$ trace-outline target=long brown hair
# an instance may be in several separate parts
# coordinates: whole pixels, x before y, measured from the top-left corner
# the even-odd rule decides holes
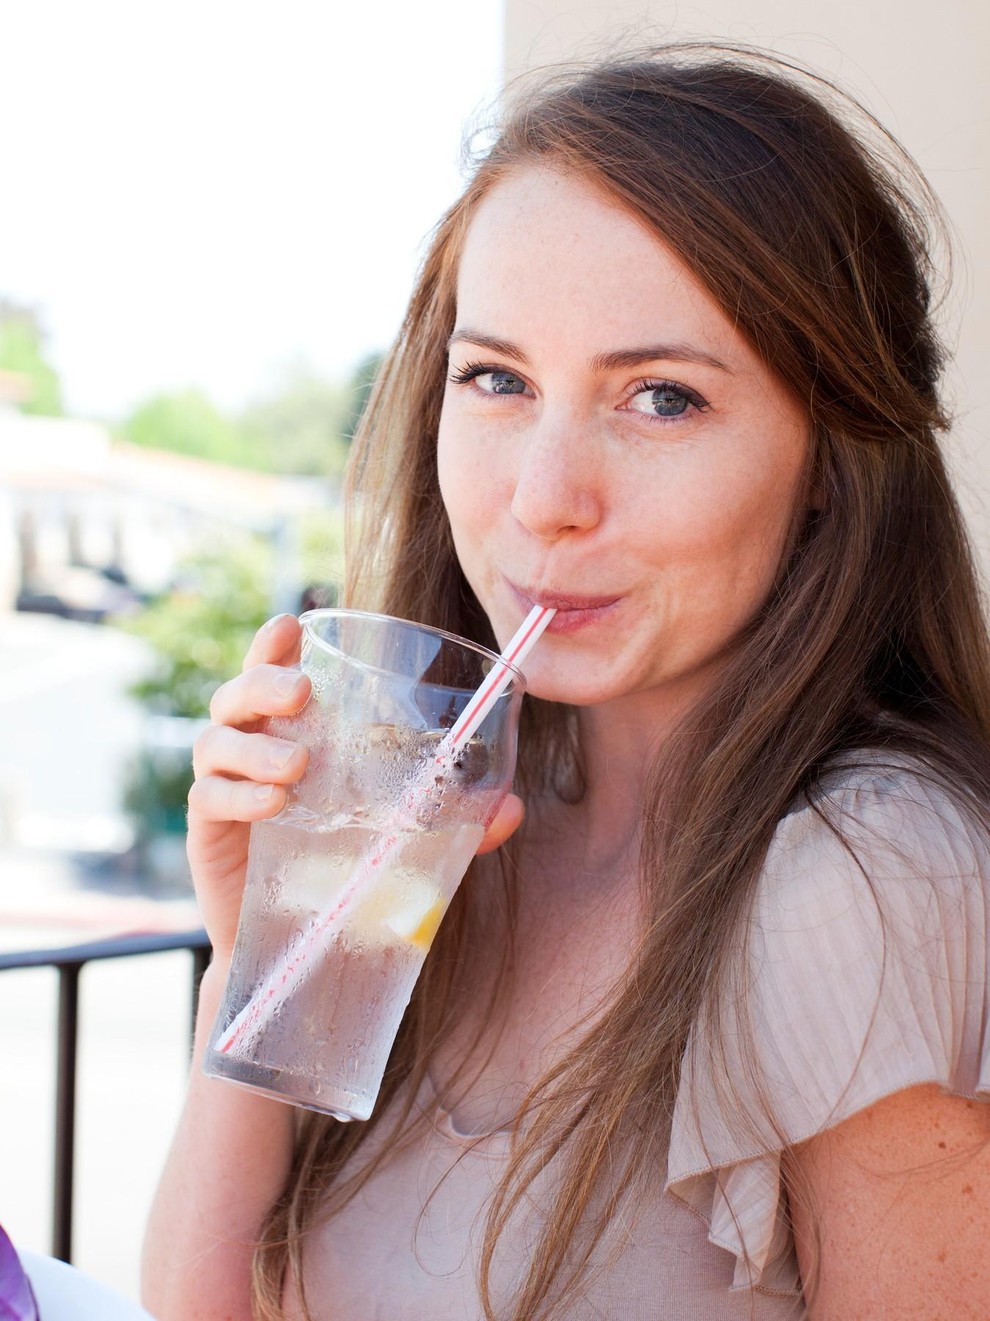
[[[648,918],[639,949],[604,1013],[532,1093],[489,1218],[479,1275],[487,1316],[495,1316],[488,1278],[498,1238],[537,1174],[553,1161],[559,1194],[532,1250],[530,1270],[504,1315],[520,1321],[564,1313],[618,1202],[644,1172],[661,1169],[688,1031],[731,975],[738,934],[776,824],[798,795],[811,794],[822,772],[839,754],[876,747],[918,757],[962,798],[990,800],[990,653],[974,567],[936,439],[947,423],[937,397],[942,354],[932,322],[930,245],[938,209],[910,162],[870,117],[820,79],[772,57],[736,48],[680,45],[547,78],[517,100],[459,201],[440,222],[398,340],[383,370],[355,446],[350,503],[358,525],[349,558],[349,600],[493,643],[490,627],[458,566],[438,489],[435,447],[461,242],[479,201],[507,172],[540,163],[586,179],[640,219],[676,252],[807,409],[813,435],[813,476],[822,506],[808,516],[761,612],[716,685],[664,751],[644,796],[641,871]],[[259,1315],[276,1318],[287,1268],[301,1281],[301,1247],[307,1228],[345,1202],[368,1171],[343,1179],[341,1170],[377,1127],[403,1133],[431,1053],[456,1013],[450,988],[470,936],[472,888],[464,885],[426,964],[393,1054],[376,1117],[364,1128],[305,1116],[288,1188],[269,1218],[254,1277]],[[518,772],[523,791],[579,792],[579,749],[570,710],[529,701]],[[506,913],[512,920],[512,851],[504,864]]]

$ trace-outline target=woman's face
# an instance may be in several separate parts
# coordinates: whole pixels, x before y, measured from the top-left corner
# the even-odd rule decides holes
[[[805,413],[680,260],[629,214],[583,181],[533,167],[509,176],[487,195],[469,226],[458,276],[457,314],[439,432],[439,481],[462,569],[504,646],[534,602],[556,606],[559,613],[525,665],[529,690],[539,697],[585,705],[645,692],[680,703],[699,694],[766,597],[806,502],[810,427]]]

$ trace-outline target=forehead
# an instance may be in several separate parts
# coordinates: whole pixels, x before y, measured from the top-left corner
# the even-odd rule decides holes
[[[533,167],[516,171],[488,190],[467,227],[458,270],[458,323],[485,321],[484,330],[513,338],[524,329],[534,335],[548,319],[560,324],[562,318],[605,341],[647,342],[662,332],[704,339],[710,349],[735,342],[740,351],[747,350],[741,336],[685,263],[640,219],[590,182],[552,169]]]

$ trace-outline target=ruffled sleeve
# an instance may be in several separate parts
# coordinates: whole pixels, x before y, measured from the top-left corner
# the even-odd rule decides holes
[[[901,765],[845,771],[819,801],[785,817],[775,834],[755,898],[740,977],[719,1009],[717,1033],[699,1025],[688,1044],[673,1124],[666,1186],[709,1221],[711,1241],[736,1255],[734,1287],[758,1286],[779,1293],[799,1290],[797,1263],[785,1213],[780,1167],[780,1151],[840,1122],[879,1099],[916,1084],[936,1083],[953,1093],[990,1100],[990,978],[988,974],[990,883],[989,830],[960,810],[924,773]]]

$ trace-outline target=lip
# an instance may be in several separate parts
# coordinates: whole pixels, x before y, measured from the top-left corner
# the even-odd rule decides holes
[[[542,589],[536,590],[525,589],[506,579],[507,586],[525,613],[535,605],[552,608],[557,612],[547,627],[546,632],[558,634],[570,633],[597,623],[608,614],[621,600],[620,596],[591,595]]]

